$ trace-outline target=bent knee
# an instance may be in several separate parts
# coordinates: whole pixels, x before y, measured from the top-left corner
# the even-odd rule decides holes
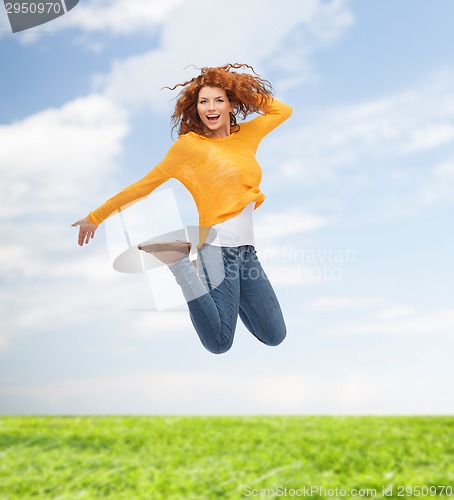
[[[228,342],[230,343],[218,344],[209,344],[211,345],[204,344],[204,346],[210,353],[215,354],[221,354],[225,353],[230,350],[232,346],[232,342]]]
[[[282,328],[274,330],[272,335],[267,339],[269,340],[265,343],[270,346],[276,346],[280,344],[285,340],[287,332],[285,326]]]
[[[208,348],[206,348],[210,353],[219,355],[220,354],[227,353],[225,352],[229,351],[231,346],[226,346],[226,347]]]

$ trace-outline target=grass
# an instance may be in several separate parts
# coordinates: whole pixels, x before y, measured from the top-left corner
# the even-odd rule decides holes
[[[427,487],[420,496],[438,498],[454,497],[454,491],[438,487],[449,486],[454,490],[454,417],[338,417],[334,416],[270,417],[129,417],[125,416],[93,417],[25,417],[0,417],[0,496],[1,500],[110,498],[115,500],[156,499],[224,499],[273,497],[301,498],[312,487],[323,487],[325,492],[312,490],[312,498],[351,498],[350,491],[354,488],[375,488],[375,498],[383,498],[383,487],[387,488],[390,499],[417,496],[417,487]],[[338,487],[338,493],[327,491]]]

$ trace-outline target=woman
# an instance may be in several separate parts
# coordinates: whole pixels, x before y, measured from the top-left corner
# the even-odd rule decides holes
[[[243,64],[228,64],[222,67],[202,68],[199,76],[170,88],[182,87],[172,116],[173,128],[178,127],[178,139],[170,148],[164,159],[143,178],[120,192],[86,217],[72,224],[79,227],[78,245],[86,244],[93,238],[98,225],[108,217],[147,195],[170,178],[176,178],[185,185],[194,198],[199,214],[199,243],[197,247],[198,272],[189,259],[190,242],[143,242],[137,248],[152,254],[167,265],[181,287],[188,305],[191,320],[204,347],[211,352],[219,354],[228,351],[232,345],[238,315],[251,333],[264,344],[274,346],[280,344],[286,336],[286,327],[278,301],[271,285],[257,258],[253,228],[253,210],[262,204],[265,197],[260,190],[261,170],[255,158],[256,150],[263,137],[289,117],[292,111],[290,107],[274,99],[271,84],[256,74],[251,66]],[[237,115],[244,119],[251,113],[259,113],[258,117],[238,125]],[[232,70],[250,68],[256,76]]]

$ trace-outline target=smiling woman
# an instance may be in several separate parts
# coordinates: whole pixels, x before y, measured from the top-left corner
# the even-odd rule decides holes
[[[230,116],[233,111],[233,107],[228,98],[226,93],[222,88],[214,87],[202,87],[199,93],[197,109],[200,118],[205,128],[205,132],[207,136],[220,138],[230,136]]]
[[[178,140],[172,145],[164,159],[143,178],[120,192],[72,226],[79,226],[79,246],[89,242],[101,222],[147,195],[170,178],[178,179],[191,193],[199,211],[199,243],[197,251],[198,272],[188,257],[192,243],[183,241],[163,242],[152,240],[139,244],[138,248],[153,255],[167,265],[181,287],[188,305],[191,320],[204,347],[213,353],[224,353],[232,346],[238,315],[253,335],[264,344],[274,346],[280,344],[286,336],[286,327],[277,298],[256,254],[252,219],[254,210],[263,203],[265,196],[260,190],[261,170],[254,153],[262,139],[291,115],[291,108],[272,97],[272,88],[269,82],[260,78],[249,65],[229,64],[221,67],[202,68],[199,76],[169,89],[182,86],[172,118],[174,128],[178,127]],[[239,125],[236,117],[246,118],[252,112],[262,115]],[[255,75],[233,71],[235,69],[251,70]]]
[[[200,101],[205,100],[212,89],[218,89],[218,92],[212,92],[210,97],[218,97],[227,98],[230,116],[229,122],[234,132],[240,129],[237,125],[237,115],[243,119],[255,112],[262,113],[262,107],[264,103],[272,98],[272,85],[266,80],[261,78],[257,75],[253,76],[247,73],[239,73],[231,71],[231,69],[247,68],[253,71],[251,66],[243,64],[229,64],[221,67],[209,68],[202,68],[199,76],[187,82],[166,88],[173,90],[180,86],[184,87],[178,98],[175,110],[172,116],[173,130],[179,126],[179,135],[192,131],[202,135],[207,133],[206,123],[202,119],[199,112],[204,110]],[[213,96],[217,93],[220,95]]]

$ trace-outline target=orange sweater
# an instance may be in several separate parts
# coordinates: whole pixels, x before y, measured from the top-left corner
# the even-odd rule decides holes
[[[213,225],[224,221],[240,213],[249,202],[256,202],[255,208],[261,205],[265,198],[259,187],[261,179],[261,169],[255,157],[256,150],[262,138],[288,118],[292,111],[291,107],[273,99],[264,110],[264,114],[240,124],[240,130],[224,138],[208,138],[192,132],[179,136],[170,148],[164,159],[140,180],[124,189],[89,214],[86,218],[90,223],[99,224],[112,215],[126,208],[133,203],[146,196],[163,183],[171,178],[179,180],[191,193],[197,206],[199,217],[199,247],[204,243],[209,229]]]

